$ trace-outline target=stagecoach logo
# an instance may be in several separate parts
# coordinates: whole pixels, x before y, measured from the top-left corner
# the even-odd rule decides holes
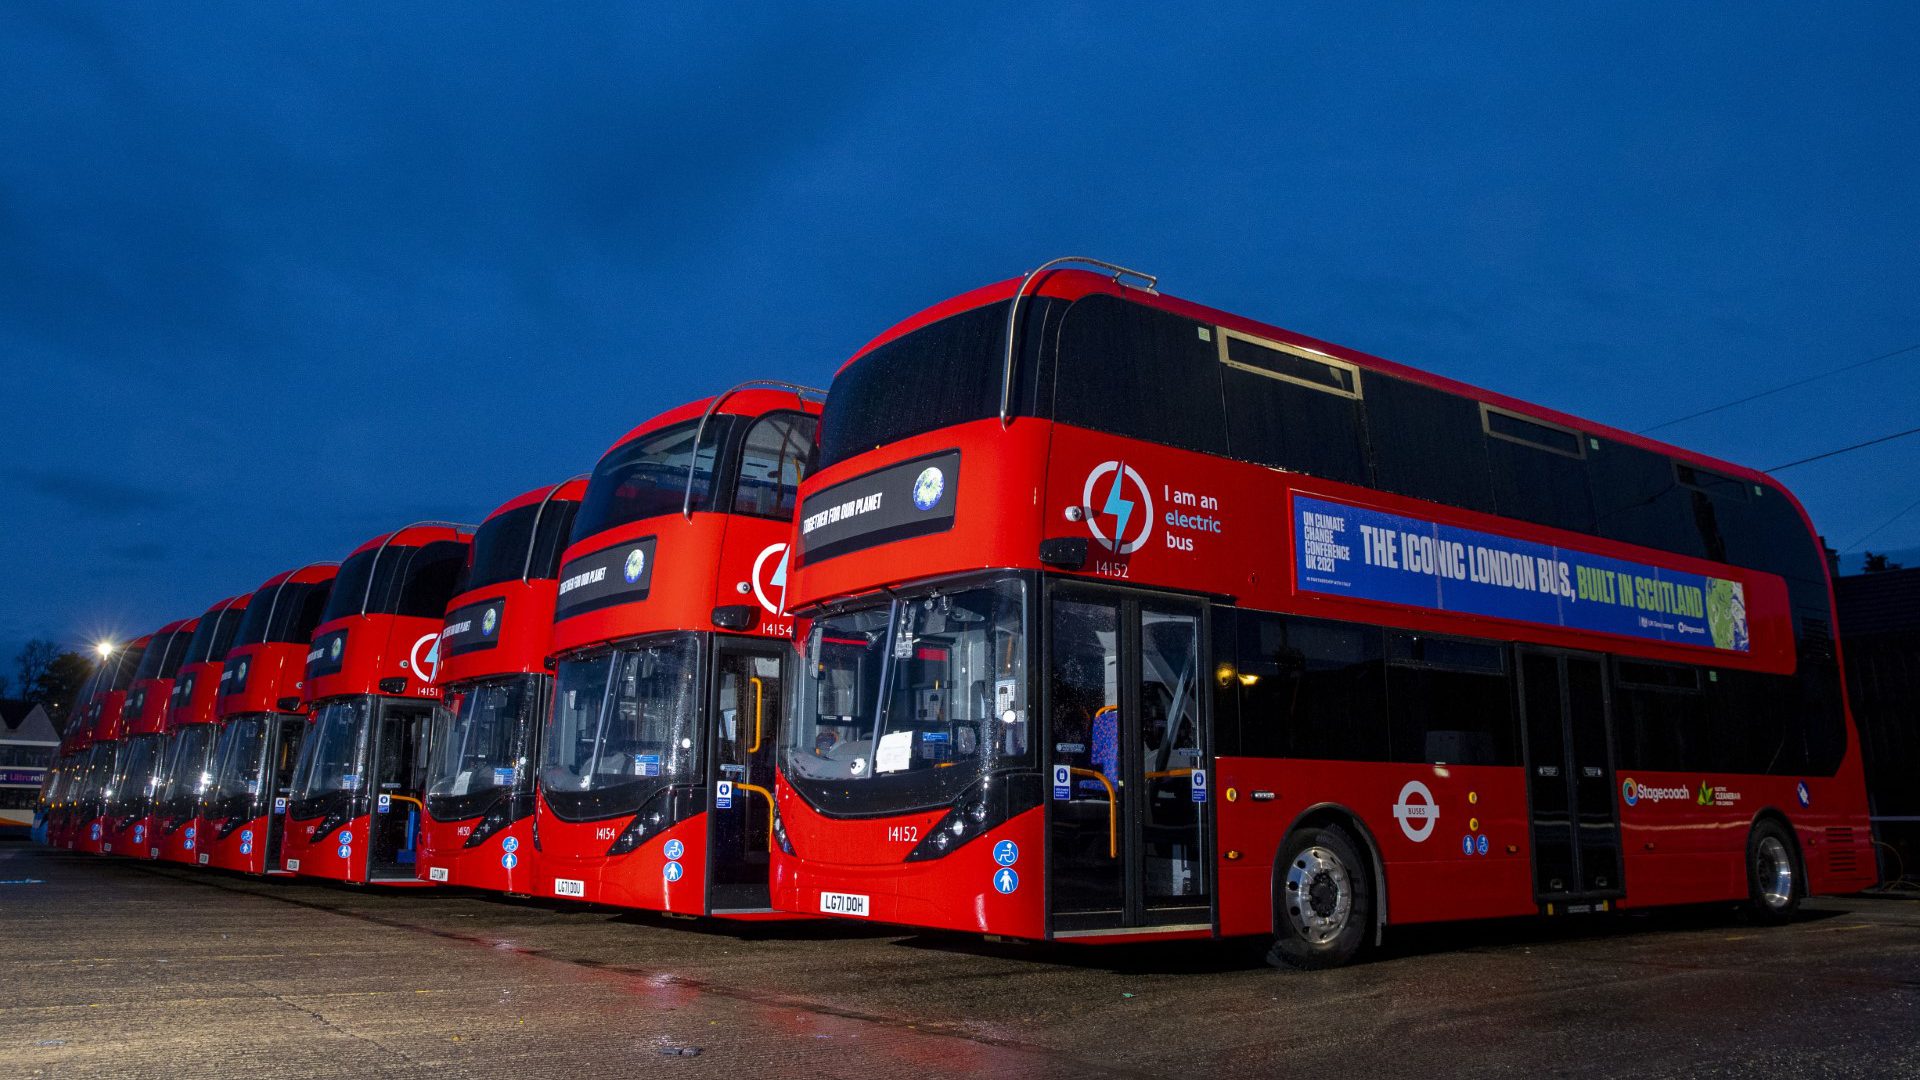
[[[922,511],[932,510],[939,503],[944,493],[944,475],[940,469],[930,465],[919,473],[912,487],[912,500],[915,507]]]
[[[629,553],[624,564],[624,572],[625,580],[629,583],[634,583],[639,579],[645,567],[645,552],[637,547]]]
[[[1629,806],[1635,806],[1641,801],[1655,802],[1685,800],[1693,795],[1686,787],[1658,787],[1640,784],[1630,777],[1623,780],[1621,787],[1622,800]]]
[[[1098,465],[1088,474],[1083,488],[1082,505],[1089,530],[1097,541],[1117,555],[1130,555],[1144,546],[1152,531],[1154,512],[1152,499],[1144,481],[1134,469],[1121,461],[1109,460]],[[1113,526],[1111,534],[1101,525],[1104,519],[1112,519]],[[1137,530],[1137,535],[1130,535],[1130,530]]]
[[[1401,790],[1392,811],[1402,830],[1409,839],[1417,843],[1426,841],[1435,829],[1439,815],[1437,805],[1429,788],[1421,781],[1409,781]]]
[[[488,608],[483,615],[481,622],[481,633],[490,637],[496,628],[498,620],[498,613],[496,608]]]

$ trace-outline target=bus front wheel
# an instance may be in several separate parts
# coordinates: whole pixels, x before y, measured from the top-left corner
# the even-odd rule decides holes
[[[1777,821],[1763,820],[1756,825],[1749,836],[1746,864],[1749,888],[1748,911],[1759,922],[1770,924],[1787,922],[1796,912],[1805,888],[1800,863],[1790,835]]]
[[[1337,966],[1350,960],[1362,946],[1372,922],[1372,898],[1367,866],[1358,846],[1344,829],[1332,824],[1301,828],[1290,835],[1282,848],[1275,876],[1276,900],[1276,939],[1267,954],[1268,962],[1281,968],[1318,969]]]

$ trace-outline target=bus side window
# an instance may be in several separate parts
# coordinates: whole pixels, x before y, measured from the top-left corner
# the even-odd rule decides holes
[[[1241,752],[1253,756],[1370,761],[1389,761],[1383,632],[1379,627],[1257,612],[1242,612],[1238,675],[1241,686]]]
[[[1221,372],[1211,328],[1195,321],[1109,296],[1095,294],[1072,303],[1061,323],[1054,393],[1054,420],[1072,425],[1222,457],[1228,454]]]
[[[1511,765],[1519,763],[1512,685],[1505,648],[1493,642],[1473,641],[1396,631],[1389,634],[1388,704],[1391,720],[1391,748],[1394,761],[1468,765]]]

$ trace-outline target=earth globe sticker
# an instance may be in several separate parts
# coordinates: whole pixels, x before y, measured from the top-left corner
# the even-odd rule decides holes
[[[483,615],[481,623],[481,628],[483,635],[491,636],[497,624],[497,610],[493,608],[488,608]]]
[[[917,508],[923,511],[932,510],[940,501],[944,492],[944,475],[938,467],[929,466],[917,476],[912,489],[912,501]]]
[[[639,579],[645,567],[645,555],[643,550],[636,548],[630,552],[624,563],[624,575],[627,582],[634,583]]]

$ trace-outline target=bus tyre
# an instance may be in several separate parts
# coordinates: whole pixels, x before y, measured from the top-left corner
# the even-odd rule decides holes
[[[1291,833],[1283,845],[1275,874],[1277,935],[1266,960],[1277,968],[1320,969],[1343,965],[1359,951],[1372,925],[1371,890],[1366,861],[1347,832],[1336,825],[1306,827]]]
[[[1747,910],[1756,921],[1766,924],[1786,923],[1797,911],[1804,889],[1803,874],[1791,837],[1779,823],[1769,820],[1758,823],[1749,835],[1746,860],[1749,892]]]

